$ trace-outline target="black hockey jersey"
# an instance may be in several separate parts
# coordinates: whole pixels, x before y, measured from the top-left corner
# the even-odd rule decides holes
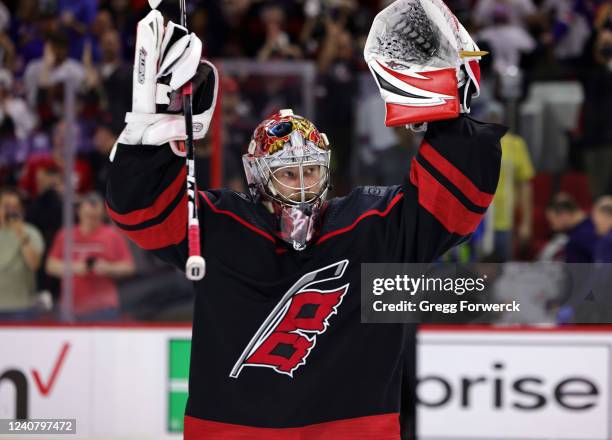
[[[197,439],[356,439],[397,440],[401,437],[399,417],[406,366],[404,354],[408,341],[404,325],[360,324],[360,264],[367,262],[430,262],[474,231],[491,201],[497,185],[501,154],[499,140],[506,129],[462,116],[457,119],[431,123],[404,184],[392,187],[359,187],[346,196],[326,201],[320,234],[304,251],[296,251],[276,236],[276,218],[250,196],[227,190],[208,190],[199,192],[199,214],[202,230],[202,251],[207,263],[207,276],[194,285],[196,291],[188,401],[185,419],[185,439]],[[121,230],[137,244],[182,269],[187,259],[186,226],[185,163],[167,147],[119,145],[110,173],[107,195],[109,214]]]

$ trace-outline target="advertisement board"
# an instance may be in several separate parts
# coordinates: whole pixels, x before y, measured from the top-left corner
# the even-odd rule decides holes
[[[468,331],[457,329],[421,330],[418,356],[419,438],[423,440],[528,440],[550,439],[575,440],[611,440],[612,331],[488,331],[483,329]],[[190,330],[186,327],[3,327],[0,333],[0,418],[73,418],[77,420],[77,435],[70,438],[181,439],[184,410],[187,398],[190,343]]]
[[[612,334],[534,333],[513,332],[509,333],[456,332],[422,332],[419,353],[419,426],[422,437],[428,439],[524,439],[603,440],[610,439],[610,387]]]

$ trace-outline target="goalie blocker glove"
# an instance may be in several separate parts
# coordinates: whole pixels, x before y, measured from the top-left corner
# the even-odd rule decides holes
[[[194,33],[188,34],[185,28],[170,21],[164,29],[162,14],[154,9],[138,24],[133,76],[132,111],[126,114],[126,126],[118,139],[118,143],[128,145],[163,145],[169,143],[176,155],[186,156],[179,143],[186,137],[184,116],[182,114],[182,99],[181,88],[191,80],[193,89],[193,130],[194,140],[203,139],[207,133],[216,103],[218,86],[218,74],[214,64],[201,59],[202,42]],[[110,156],[113,161],[116,150],[116,146]]]

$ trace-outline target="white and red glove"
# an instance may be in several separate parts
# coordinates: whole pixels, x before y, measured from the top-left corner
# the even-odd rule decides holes
[[[364,57],[379,87],[381,95],[386,104],[385,125],[390,126],[413,125],[431,121],[454,118],[461,112],[469,112],[471,98],[478,96],[480,87],[480,70],[477,62],[487,53],[480,51],[468,33],[442,0],[397,0],[376,16],[370,30],[364,51]]]
[[[129,145],[161,145],[169,143],[176,155],[185,156],[177,144],[186,139],[185,122],[182,112],[182,99],[181,88],[191,80],[193,90],[193,132],[195,140],[204,138],[208,130],[216,104],[218,84],[218,75],[215,66],[211,63],[201,59],[202,42],[194,33],[189,34],[185,28],[170,22],[164,28],[164,21],[160,11],[153,10],[138,23],[133,78],[132,111],[127,113],[125,120],[127,124],[117,142]],[[115,154],[111,153],[111,161]]]

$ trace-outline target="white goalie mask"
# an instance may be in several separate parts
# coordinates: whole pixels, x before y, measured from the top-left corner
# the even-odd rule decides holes
[[[260,123],[254,132],[247,154],[243,155],[243,161],[247,182],[252,195],[260,198],[268,208],[278,217],[279,236],[298,250],[303,250],[315,234],[321,206],[329,189],[329,170],[330,156],[329,143],[325,134],[319,132],[311,121],[288,110],[282,110]]]

